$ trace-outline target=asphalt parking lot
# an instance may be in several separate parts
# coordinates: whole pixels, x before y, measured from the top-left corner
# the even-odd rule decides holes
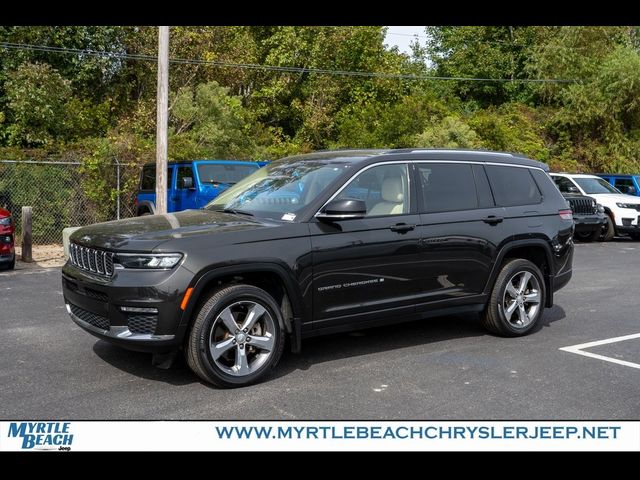
[[[0,273],[0,419],[437,419],[640,419],[640,336],[583,348],[579,345],[640,333],[637,293],[640,285],[640,242],[619,240],[609,243],[576,244],[573,281],[556,295],[556,306],[546,310],[542,325],[534,334],[518,339],[497,338],[484,332],[473,317],[442,318],[307,340],[300,355],[285,354],[274,376],[264,383],[239,390],[219,390],[201,383],[181,359],[170,371],[153,368],[150,355],[122,350],[86,334],[68,318],[62,300],[59,269],[34,269]]]

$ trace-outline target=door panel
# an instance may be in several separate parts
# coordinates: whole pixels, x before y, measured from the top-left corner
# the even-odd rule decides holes
[[[314,322],[316,327],[323,327],[346,321],[367,318],[378,318],[392,313],[379,310],[399,309],[394,313],[411,312],[416,299],[422,295],[418,283],[419,237],[417,228],[402,233],[390,230],[397,224],[418,225],[419,215],[399,215],[337,222],[333,225],[318,223],[311,224],[314,277],[313,284]],[[352,318],[337,318],[347,316]]]
[[[422,214],[420,223],[422,275],[420,279],[420,286],[425,293],[422,307],[426,307],[429,303],[450,300],[457,300],[482,293],[489,276],[497,250],[509,237],[504,223],[485,223],[484,219],[505,217],[506,213],[503,208],[495,207],[456,212]]]
[[[367,204],[367,217],[360,219],[354,219],[325,223],[319,222],[310,224],[314,273],[312,286],[314,306],[314,327],[325,327],[353,321],[363,321],[406,312],[413,312],[416,298],[421,295],[418,284],[419,236],[417,230],[419,215],[410,212],[415,209],[415,192],[410,181],[408,164],[395,163],[366,167],[337,194],[336,199],[351,198],[362,200]]]
[[[178,166],[176,174],[176,183],[174,192],[174,196],[176,200],[176,207],[175,211],[179,211],[197,208],[197,190],[195,187],[195,179],[192,166]]]
[[[490,273],[497,248],[509,237],[504,223],[505,209],[494,207],[494,202],[486,175],[482,166],[459,163],[418,162],[415,169],[416,181],[419,190],[420,220],[419,234],[421,239],[419,284],[424,296],[416,309],[442,308],[444,302],[464,303],[466,297],[469,302],[477,301],[477,296],[483,292]]]

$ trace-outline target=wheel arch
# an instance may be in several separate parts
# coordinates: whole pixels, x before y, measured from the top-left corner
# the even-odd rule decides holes
[[[507,260],[513,258],[522,258],[530,261],[536,265],[542,271],[545,289],[545,307],[549,307],[553,306],[553,281],[554,269],[553,256],[549,245],[544,239],[526,239],[522,240],[516,240],[507,244],[502,248],[497,256],[483,293],[490,295],[492,289],[502,267]]]
[[[208,293],[220,286],[238,283],[244,283],[259,287],[271,295],[281,307],[282,313],[283,327],[291,339],[291,350],[295,353],[299,352],[301,347],[301,323],[304,316],[302,297],[293,274],[286,267],[274,262],[260,262],[256,263],[239,264],[215,268],[199,273],[190,286],[193,290],[191,296],[181,318],[181,325],[191,325],[198,308],[207,297]]]
[[[151,214],[155,214],[155,206],[153,202],[146,200],[139,202],[138,207],[137,205],[136,215],[138,216],[142,215],[147,209]]]

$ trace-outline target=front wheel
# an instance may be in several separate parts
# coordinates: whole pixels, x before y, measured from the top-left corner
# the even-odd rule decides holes
[[[586,243],[595,241],[599,239],[603,231],[599,228],[592,231],[580,232],[576,232],[574,235],[575,238],[582,242]]]
[[[615,234],[615,224],[611,218],[611,217],[607,215],[607,222],[603,229],[601,236],[599,238],[600,241],[610,241],[614,238]]]
[[[491,332],[499,335],[512,337],[525,335],[531,331],[542,316],[545,303],[545,290],[543,276],[539,268],[530,261],[523,259],[514,259],[507,262],[502,268],[496,280],[487,306],[482,316],[482,324]]]
[[[186,352],[187,361],[192,370],[202,379],[217,386],[229,388],[245,386],[259,381],[275,367],[283,351],[284,345],[284,333],[282,327],[282,315],[275,301],[266,291],[253,286],[240,284],[220,288],[213,292],[199,310],[189,337]]]

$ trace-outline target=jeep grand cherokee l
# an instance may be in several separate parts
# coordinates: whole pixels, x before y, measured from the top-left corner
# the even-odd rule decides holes
[[[527,335],[539,323],[545,308],[553,306],[553,293],[566,284],[572,275],[573,225],[571,210],[540,162],[509,154],[488,152],[406,149],[383,151],[330,151],[285,158],[265,166],[224,192],[203,209],[102,223],[78,229],[71,237],[70,258],[62,270],[64,300],[71,318],[82,328],[100,338],[130,349],[154,352],[157,359],[183,349],[189,366],[204,380],[223,387],[243,386],[259,380],[277,364],[287,339],[293,352],[300,352],[302,338],[334,332],[464,312],[479,312],[483,323],[492,333],[505,336]]]

